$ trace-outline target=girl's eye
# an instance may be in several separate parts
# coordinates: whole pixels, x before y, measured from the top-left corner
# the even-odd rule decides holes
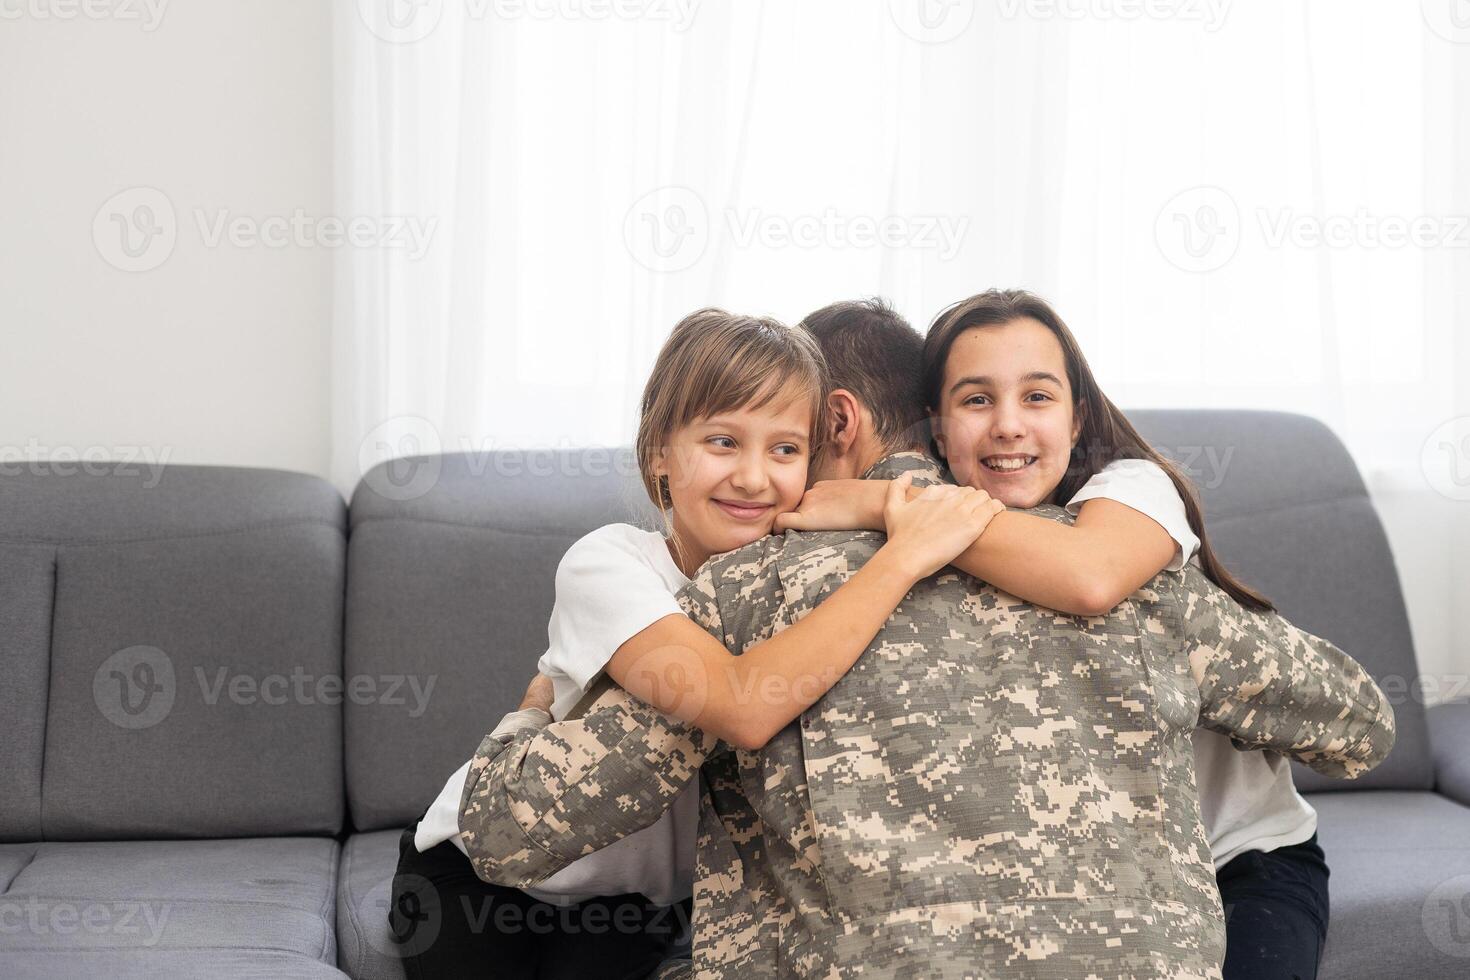
[[[1034,392],[1027,396],[1029,400],[1034,398],[1046,401],[1052,400],[1050,395],[1044,392],[1037,391],[1039,392]]]
[[[800,455],[800,448],[791,444],[784,444],[776,447],[776,451],[784,455],[791,456]]]
[[[715,445],[719,448],[734,448],[734,440],[729,437],[721,436],[715,436],[706,441]]]
[[[972,395],[963,402],[964,405],[969,405],[986,403],[988,400],[986,395]]]

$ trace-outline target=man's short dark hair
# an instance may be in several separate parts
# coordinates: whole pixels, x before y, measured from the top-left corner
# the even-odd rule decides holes
[[[887,449],[897,451],[927,444],[926,412],[922,390],[923,338],[906,320],[879,297],[834,303],[808,315],[800,324],[815,337],[826,360],[833,389],[844,388],[852,392],[871,412],[877,440]]]

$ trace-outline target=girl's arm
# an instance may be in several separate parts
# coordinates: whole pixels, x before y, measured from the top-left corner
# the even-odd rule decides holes
[[[1074,525],[1070,526],[1020,511],[1009,511],[994,518],[986,534],[952,562],[954,566],[1027,601],[1073,615],[1102,616],[1168,566],[1178,546],[1161,525],[1133,508],[1107,498],[1094,498],[1083,503]]]
[[[607,673],[629,692],[667,714],[693,724],[738,748],[758,749],[815,702],[851,667],[916,581],[936,572],[974,541],[1002,507],[982,491],[942,486],[925,488],[911,501],[904,499],[910,478],[893,481],[887,489],[885,516],[892,530],[886,543],[854,575],[805,618],[736,656],[686,615],[665,616],[622,644],[606,665]]]
[[[1131,507],[1106,498],[1093,498],[1083,503],[1074,526],[1019,511],[1007,511],[996,516],[983,535],[950,563],[955,567],[1030,602],[1073,615],[1103,615],[1167,567],[1176,552],[1176,542],[1159,523]],[[888,493],[885,480],[838,480],[819,483],[806,492],[799,510],[777,517],[777,530],[814,530],[856,528],[884,529],[878,495]]]

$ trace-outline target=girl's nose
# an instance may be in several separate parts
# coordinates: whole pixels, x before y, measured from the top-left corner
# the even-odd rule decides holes
[[[732,478],[732,482],[736,488],[747,494],[757,494],[763,492],[769,484],[769,478],[765,468],[765,462],[762,454],[749,453],[743,454]]]
[[[1026,433],[1022,414],[1016,406],[998,405],[992,415],[992,437],[997,439],[1012,440],[1020,438]]]

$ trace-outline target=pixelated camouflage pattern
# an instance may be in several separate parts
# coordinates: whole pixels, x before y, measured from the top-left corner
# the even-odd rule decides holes
[[[656,822],[693,778],[717,741],[702,730],[677,722],[615,686],[608,689],[582,718],[562,721],[540,730],[524,729],[506,737],[486,736],[473,757],[461,796],[460,815],[461,838],[479,878],[523,888],[543,880],[577,859]]]
[[[690,980],[693,976],[692,961],[687,958],[680,958],[666,961],[648,975],[648,980]]]
[[[1072,617],[1029,604],[960,573],[945,571],[914,588],[857,663],[826,696],[758,753],[694,742],[686,728],[638,714],[636,699],[596,704],[581,729],[515,736],[515,751],[485,744],[467,783],[462,828],[480,822],[477,865],[507,884],[530,863],[515,849],[527,825],[547,827],[535,840],[543,851],[574,857],[657,819],[693,767],[703,763],[693,971],[697,977],[1219,977],[1225,928],[1195,791],[1190,732],[1198,723],[1230,735],[1238,747],[1283,751],[1332,776],[1355,777],[1380,762],[1394,741],[1392,711],[1371,678],[1340,650],[1274,616],[1245,611],[1192,566],[1160,576],[1104,617]],[[803,617],[871,557],[883,540],[876,532],[789,533],[711,560],[681,596],[687,612],[734,652]],[[598,795],[496,789],[507,779],[520,783],[527,768],[560,786],[570,759],[609,770],[601,752],[623,752],[636,761],[616,767],[629,781]],[[918,453],[883,460],[869,475],[881,479],[914,470],[916,486],[942,478],[934,463]],[[650,723],[649,744],[675,748],[664,764],[634,740],[634,720]],[[1050,506],[1033,512],[1070,522],[1065,511]],[[607,791],[630,803],[607,808]],[[520,805],[514,821],[495,817]],[[542,860],[543,878],[560,865]]]

